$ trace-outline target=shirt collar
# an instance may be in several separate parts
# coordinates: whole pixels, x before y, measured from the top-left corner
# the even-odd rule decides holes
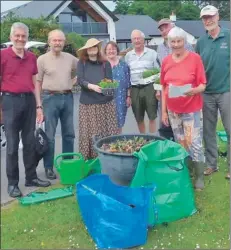
[[[146,53],[147,53],[148,50],[147,47],[144,47],[144,50],[142,55]],[[135,49],[133,49],[132,52],[133,55],[136,55]]]
[[[217,39],[221,37],[224,37],[225,36],[224,31],[224,30],[219,24],[220,30],[220,31],[217,37],[215,38]],[[208,38],[212,38],[213,39],[210,34],[209,34],[207,30],[206,29],[206,33],[208,37]]]
[[[8,50],[9,54],[13,57],[22,59],[26,59],[28,56],[28,51],[24,49],[24,54],[23,58],[21,58],[17,55],[16,54],[13,50],[12,47],[9,47]]]
[[[163,45],[168,48],[169,48],[168,43],[168,41],[164,40]]]

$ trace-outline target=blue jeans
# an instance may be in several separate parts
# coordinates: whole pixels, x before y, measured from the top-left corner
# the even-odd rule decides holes
[[[42,95],[43,106],[45,119],[45,131],[48,137],[49,143],[49,150],[45,155],[43,159],[44,161],[44,165],[45,169],[49,168],[53,168],[54,157],[55,145],[55,135],[58,122],[58,119],[60,119],[62,135],[62,152],[65,153],[74,152],[74,139],[75,137],[73,119],[73,107],[74,103],[73,98],[73,93],[63,94],[50,94],[45,92]]]

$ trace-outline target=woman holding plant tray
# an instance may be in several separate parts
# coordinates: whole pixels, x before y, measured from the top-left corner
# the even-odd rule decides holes
[[[86,160],[94,158],[97,156],[93,147],[93,137],[95,136],[105,137],[111,135],[118,134],[118,129],[116,115],[116,108],[113,96],[107,96],[102,93],[102,88],[99,86],[103,80],[112,81],[112,70],[109,62],[104,61],[100,52],[101,46],[101,42],[96,39],[92,38],[86,42],[85,46],[78,50],[79,60],[77,67],[77,81],[81,88],[79,112],[79,152],[83,155]]]
[[[204,67],[200,56],[196,53],[187,51],[184,47],[186,40],[186,35],[185,31],[177,27],[171,29],[168,35],[168,41],[173,53],[164,58],[161,68],[161,76],[160,80],[162,85],[162,121],[166,126],[170,120],[170,122],[176,142],[180,143],[188,152],[190,156],[189,163],[188,162],[190,171],[195,171],[195,186],[196,190],[202,190],[204,187],[204,165],[203,136],[203,123],[202,110],[203,104],[202,93],[205,89],[206,79]]]
[[[106,56],[112,67],[113,79],[119,83],[118,90],[117,88],[116,95],[116,102],[117,120],[120,133],[122,133],[122,129],[125,123],[126,116],[127,112],[127,108],[130,107],[131,103],[130,90],[131,85],[130,78],[130,71],[128,66],[125,61],[120,60],[118,55],[119,53],[119,48],[118,46],[115,42],[111,41],[106,44],[105,49],[104,51]]]

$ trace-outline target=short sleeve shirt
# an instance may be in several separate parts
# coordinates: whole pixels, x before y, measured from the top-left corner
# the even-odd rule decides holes
[[[163,61],[161,69],[161,84],[165,87],[166,101],[167,106],[168,110],[178,113],[187,113],[196,112],[202,109],[203,103],[202,94],[197,94],[193,96],[186,96],[173,98],[169,98],[168,92],[170,84],[177,86],[182,86],[187,84],[191,84],[193,88],[206,83],[206,79],[204,67],[201,59],[199,55],[193,52],[189,52],[189,54],[180,62],[176,62],[172,59],[172,55],[167,56]]]
[[[230,91],[230,31],[226,29],[221,28],[220,32],[216,38],[214,39],[207,33],[203,36],[198,39],[196,46],[196,52],[201,56],[206,72],[207,81],[207,85],[204,93],[211,94],[221,94]]]
[[[2,77],[1,84],[1,91],[4,92],[20,93],[33,92],[34,88],[33,76],[37,74],[37,59],[35,55],[31,52],[25,50],[23,58],[17,56],[11,47],[1,50],[1,79]]]
[[[131,85],[136,85],[145,84],[143,80],[142,82],[143,77],[142,75],[145,70],[150,70],[154,68],[159,68],[159,66],[157,62],[157,55],[156,51],[145,47],[144,50],[143,55],[142,53],[139,57],[136,53],[135,50],[130,51],[126,54],[125,59],[125,60],[128,65],[130,69],[130,73]]]
[[[60,56],[56,57],[50,52],[40,56],[38,59],[37,63],[38,67],[38,71],[37,80],[41,82],[42,82],[42,89],[45,90],[54,91],[58,91],[71,90],[73,86],[73,84],[72,79],[76,76],[77,72],[77,67],[78,59],[72,55],[68,53],[64,52],[61,52]]]

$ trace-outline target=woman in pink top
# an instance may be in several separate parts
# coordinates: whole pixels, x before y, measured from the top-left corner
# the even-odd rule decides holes
[[[202,190],[204,187],[203,170],[204,172],[204,156],[202,138],[203,138],[202,117],[202,110],[203,102],[201,93],[204,91],[206,81],[205,72],[202,61],[199,55],[193,52],[187,51],[184,47],[186,40],[186,35],[185,31],[177,27],[171,29],[168,35],[169,44],[172,49],[172,53],[163,60],[161,71],[162,97],[162,122],[167,126],[169,120],[173,130],[175,141],[181,144],[188,152],[190,156],[188,164],[192,175],[195,170],[195,186],[196,190]]]

